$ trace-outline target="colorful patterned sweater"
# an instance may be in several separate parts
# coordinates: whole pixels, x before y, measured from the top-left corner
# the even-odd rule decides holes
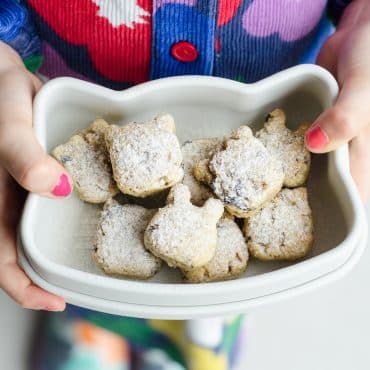
[[[141,82],[166,76],[190,74],[219,76],[246,82],[252,82],[295,64],[306,62],[314,62],[320,47],[334,28],[328,17],[328,8],[337,19],[350,0],[123,0],[0,0],[0,38],[19,52],[28,68],[50,78],[58,76],[72,76],[92,81],[116,89],[122,89]]]

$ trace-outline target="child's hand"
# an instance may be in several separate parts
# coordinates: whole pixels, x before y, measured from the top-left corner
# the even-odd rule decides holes
[[[355,0],[347,8],[336,31],[328,40],[323,47],[318,58],[318,63],[333,73],[336,77],[340,86],[340,94],[334,106],[320,115],[306,135],[307,146],[312,152],[321,153],[333,150],[342,144],[350,141],[350,150],[351,172],[356,182],[362,198],[365,202],[370,196],[370,2],[366,0]]]
[[[35,93],[41,84],[37,78],[26,70],[17,54],[8,46],[0,42],[0,287],[6,291],[14,300],[26,308],[56,310],[62,310],[65,306],[63,299],[49,293],[34,285],[18,265],[16,249],[16,229],[19,219],[19,215],[23,204],[24,194],[21,189],[11,178],[8,173],[12,175],[22,187],[30,191],[51,197],[68,195],[71,190],[70,181],[63,168],[59,163],[45,153],[35,138],[32,127],[32,100]]]
[[[19,187],[19,186],[4,169],[0,168],[0,287],[6,292],[19,304],[25,308],[50,310],[55,311],[63,310],[65,306],[64,300],[35,286],[18,265],[16,247],[16,231],[25,196],[25,191]]]

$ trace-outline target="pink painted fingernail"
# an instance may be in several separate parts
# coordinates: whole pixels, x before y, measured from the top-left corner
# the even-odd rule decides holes
[[[71,192],[72,188],[67,175],[66,174],[62,174],[59,179],[59,181],[57,185],[54,188],[52,192],[53,195],[60,197],[64,197],[68,196]]]
[[[322,149],[327,145],[329,141],[328,137],[321,127],[317,125],[313,127],[307,132],[306,137],[306,141],[309,148],[316,150]]]

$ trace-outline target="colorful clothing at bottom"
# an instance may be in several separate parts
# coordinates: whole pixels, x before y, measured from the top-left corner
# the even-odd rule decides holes
[[[203,322],[151,320],[135,319],[99,313],[83,310],[83,319],[79,314],[79,308],[69,306],[66,312],[54,314],[47,314],[44,318],[41,333],[41,339],[36,348],[33,370],[225,370],[232,369],[245,340],[245,333],[242,329],[243,323],[241,316],[223,320],[217,318],[212,324],[207,318],[204,324],[208,326],[208,335],[206,340],[197,340],[197,334],[192,331],[192,324],[199,329]],[[217,326],[221,323],[221,332],[217,333]]]

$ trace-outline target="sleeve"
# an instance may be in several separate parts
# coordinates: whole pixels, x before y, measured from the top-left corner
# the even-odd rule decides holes
[[[41,42],[37,34],[31,18],[30,17],[27,8],[18,0],[0,0],[0,40],[6,43],[18,52],[22,59],[27,69],[34,73],[38,69],[42,62]]]
[[[353,0],[329,0],[328,5],[328,12],[334,23],[336,25],[339,21],[341,16],[345,9],[352,1]]]

